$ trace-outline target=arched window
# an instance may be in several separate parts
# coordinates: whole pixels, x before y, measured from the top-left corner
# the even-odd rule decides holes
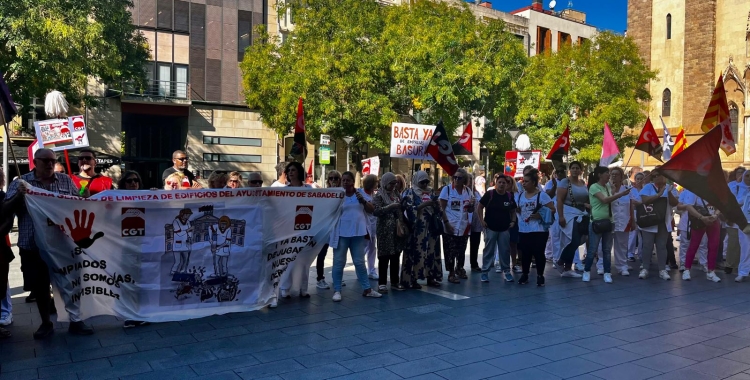
[[[665,89],[663,93],[662,108],[662,117],[666,117],[670,116],[671,112],[671,92],[669,89]]]
[[[738,119],[739,111],[737,106],[734,102],[730,102],[729,106],[730,112],[731,128],[735,141],[737,141],[738,137]]]
[[[671,35],[672,19],[671,13],[666,16],[666,38],[667,40],[671,39]]]

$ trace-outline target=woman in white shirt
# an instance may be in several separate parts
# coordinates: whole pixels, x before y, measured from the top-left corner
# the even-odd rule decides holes
[[[696,195],[693,202],[685,205],[689,217],[691,241],[686,254],[685,261],[685,269],[681,278],[687,281],[691,279],[691,275],[690,271],[701,241],[704,235],[707,235],[708,246],[707,269],[706,277],[708,281],[721,282],[720,278],[714,272],[718,253],[721,242],[720,238],[721,232],[721,222],[719,219],[720,212],[701,198]]]
[[[279,288],[281,298],[291,298],[291,293],[299,287],[299,296],[303,298],[309,298],[308,288],[309,272],[309,265],[304,268],[300,267],[300,262],[296,260],[288,264],[287,268],[282,275]],[[304,169],[301,163],[297,162],[290,162],[286,167],[284,171],[289,187],[297,187],[312,188],[309,184],[304,184],[305,174]]]
[[[639,279],[645,279],[648,275],[648,271],[650,267],[652,254],[655,245],[657,254],[657,268],[660,268],[659,273],[659,277],[664,280],[670,280],[671,278],[667,271],[663,269],[663,265],[667,262],[667,254],[668,234],[670,233],[672,218],[672,207],[677,206],[678,202],[676,191],[670,187],[666,182],[666,178],[655,171],[652,175],[652,182],[645,185],[639,195],[641,199],[637,207],[643,207],[643,205],[652,206],[655,208],[666,208],[665,212],[664,221],[651,226],[644,227],[640,225],[639,226],[643,240],[641,255],[643,268],[639,274]]]
[[[367,242],[365,249],[365,253],[369,279],[378,280],[378,268],[376,267],[377,249],[377,234],[376,234],[378,218],[372,214],[368,213],[367,215],[368,223],[368,229],[370,232],[370,238]],[[366,201],[373,204],[376,188],[378,183],[378,179],[377,175],[371,174],[364,177],[362,181],[363,196]]]
[[[465,169],[458,169],[452,179],[452,184],[448,186],[443,187],[439,197],[440,205],[443,212],[444,235],[443,233],[445,260],[445,264],[449,274],[448,281],[455,284],[460,283],[459,276],[466,277],[465,271],[462,272],[463,268],[458,268],[456,266],[458,255],[465,255],[468,239],[471,227],[471,223],[469,219],[469,213],[473,212],[475,203],[475,199],[472,190],[465,186],[469,176]]]
[[[629,276],[628,257],[628,249],[630,234],[637,229],[633,216],[633,203],[638,199],[636,190],[630,187],[631,191],[627,196],[621,197],[611,203],[612,213],[614,224],[614,258],[615,270],[619,272],[622,276]],[[623,182],[624,178],[624,171],[618,167],[610,169],[610,174],[613,192],[618,193],[625,192],[628,188]]]
[[[334,251],[332,276],[334,289],[333,302],[341,302],[341,286],[346,259],[347,250],[351,254],[358,280],[363,289],[363,297],[381,297],[382,295],[371,288],[368,277],[365,262],[365,252],[366,236],[369,235],[367,213],[371,213],[375,210],[373,205],[364,199],[362,190],[354,187],[355,176],[352,172],[347,171],[342,174],[342,183],[345,193],[342,212],[340,218],[331,235],[329,245]]]
[[[545,282],[544,275],[546,260],[544,252],[549,233],[543,225],[540,211],[542,207],[547,207],[550,213],[554,213],[553,203],[548,195],[539,189],[539,173],[537,169],[533,169],[523,176],[523,187],[524,191],[516,196],[519,232],[519,248],[521,252],[522,268],[522,276],[518,281],[519,285],[527,284],[532,258],[536,261],[537,281],[537,286],[544,286]]]

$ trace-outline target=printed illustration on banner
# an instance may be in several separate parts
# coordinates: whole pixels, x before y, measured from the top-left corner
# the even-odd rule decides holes
[[[96,240],[104,236],[104,232],[97,232],[91,237],[93,222],[94,224],[95,216],[94,212],[89,213],[85,210],[74,210],[74,225],[69,218],[65,217],[65,221],[68,228],[69,235],[78,247],[85,249],[91,247]]]
[[[34,122],[37,140],[41,146],[57,151],[79,148],[88,147],[89,145],[85,120],[82,115],[68,117],[67,119],[54,119]]]
[[[310,205],[300,205],[296,207],[296,211],[294,223],[294,230],[310,230],[312,225],[313,209],[314,207]]]
[[[229,259],[232,245],[244,247],[246,220],[232,219],[226,215],[219,217],[214,216],[215,205],[205,205],[197,208],[202,215],[191,220],[193,213],[190,207],[182,208],[171,224],[165,225],[165,253],[171,252],[173,259],[169,273],[171,281],[176,287],[172,291],[174,298],[180,301],[188,301],[193,297],[198,297],[201,303],[213,299],[219,302],[237,301],[236,296],[241,292],[239,280],[229,272]],[[213,273],[206,277],[206,262],[213,262]],[[190,267],[191,255],[196,251],[198,264]],[[209,256],[213,260],[207,260]]]
[[[132,237],[145,236],[145,228],[146,224],[145,215],[145,208],[124,207],[122,210],[122,219],[121,223],[122,237]]]

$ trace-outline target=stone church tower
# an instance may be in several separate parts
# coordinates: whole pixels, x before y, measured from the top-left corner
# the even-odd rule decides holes
[[[750,163],[750,147],[745,138],[750,122],[750,111],[746,107],[748,96],[747,86],[750,80],[750,1],[744,0],[628,0],[628,26],[627,35],[633,38],[640,49],[640,53],[652,70],[658,71],[657,79],[650,83],[649,88],[652,99],[648,107],[649,115],[657,130],[661,130],[659,119],[660,115],[674,137],[679,126],[685,129],[690,144],[702,135],[700,126],[718,76],[723,75],[737,144],[737,153],[727,157],[721,154],[726,170],[736,165]],[[658,162],[649,160],[645,163],[650,166]]]

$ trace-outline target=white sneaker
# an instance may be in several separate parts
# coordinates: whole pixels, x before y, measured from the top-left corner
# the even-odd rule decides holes
[[[573,270],[568,270],[570,271],[566,271],[561,274],[561,277],[574,278],[580,278],[583,276]]]
[[[613,283],[612,277],[610,273],[605,273],[604,276],[604,282],[607,283]]]
[[[340,302],[342,298],[340,292],[334,292],[332,299],[335,302]]]
[[[378,280],[379,278],[379,277],[376,273],[372,273],[368,275],[368,278],[372,280]]]
[[[682,279],[682,280],[686,281],[690,281],[691,280],[691,276],[690,271],[691,270],[687,269],[683,272]]]
[[[707,273],[710,272],[707,266],[708,265],[702,265],[702,269]]]
[[[648,277],[648,270],[644,269],[642,269],[639,274],[639,279],[644,279]]]
[[[494,264],[495,267],[500,267],[501,265],[499,261],[495,261]]]
[[[330,285],[324,280],[326,279],[321,279],[323,280],[318,281],[317,286],[318,289],[330,289]]]
[[[7,315],[1,318],[0,319],[0,326],[8,326],[13,323],[13,318],[12,313],[8,313]]]
[[[589,271],[585,271],[583,274],[582,279],[583,282],[589,282],[590,280],[590,273]]]
[[[734,281],[739,283],[742,282],[743,282],[745,276],[739,275],[735,278],[735,280]]]
[[[370,289],[370,291],[366,293],[363,293],[363,296],[367,297],[378,298],[382,297],[382,294],[378,292],[373,289]]]
[[[682,272],[686,271],[685,270],[685,266],[684,263],[681,263],[679,267],[679,271]]]
[[[666,265],[664,270],[667,272],[669,272],[671,269],[669,265]]]
[[[604,269],[597,269],[597,274],[599,275],[603,275],[604,273]]]
[[[623,276],[629,276],[630,274],[628,270],[626,269],[627,270],[623,270],[619,273]]]
[[[523,271],[521,267],[522,266],[516,265],[514,268],[514,272],[517,273],[523,273]]]
[[[500,266],[499,265],[495,267],[495,272],[497,273],[501,273],[503,272]]]
[[[270,303],[269,306],[269,308],[276,308],[278,306],[277,299],[275,298],[273,298]]]
[[[671,277],[666,270],[661,270],[663,271],[659,271],[659,277],[664,280],[671,280]]]
[[[714,271],[711,271],[706,274],[706,276],[707,280],[712,281],[716,283],[720,282],[721,280],[715,273]]]

